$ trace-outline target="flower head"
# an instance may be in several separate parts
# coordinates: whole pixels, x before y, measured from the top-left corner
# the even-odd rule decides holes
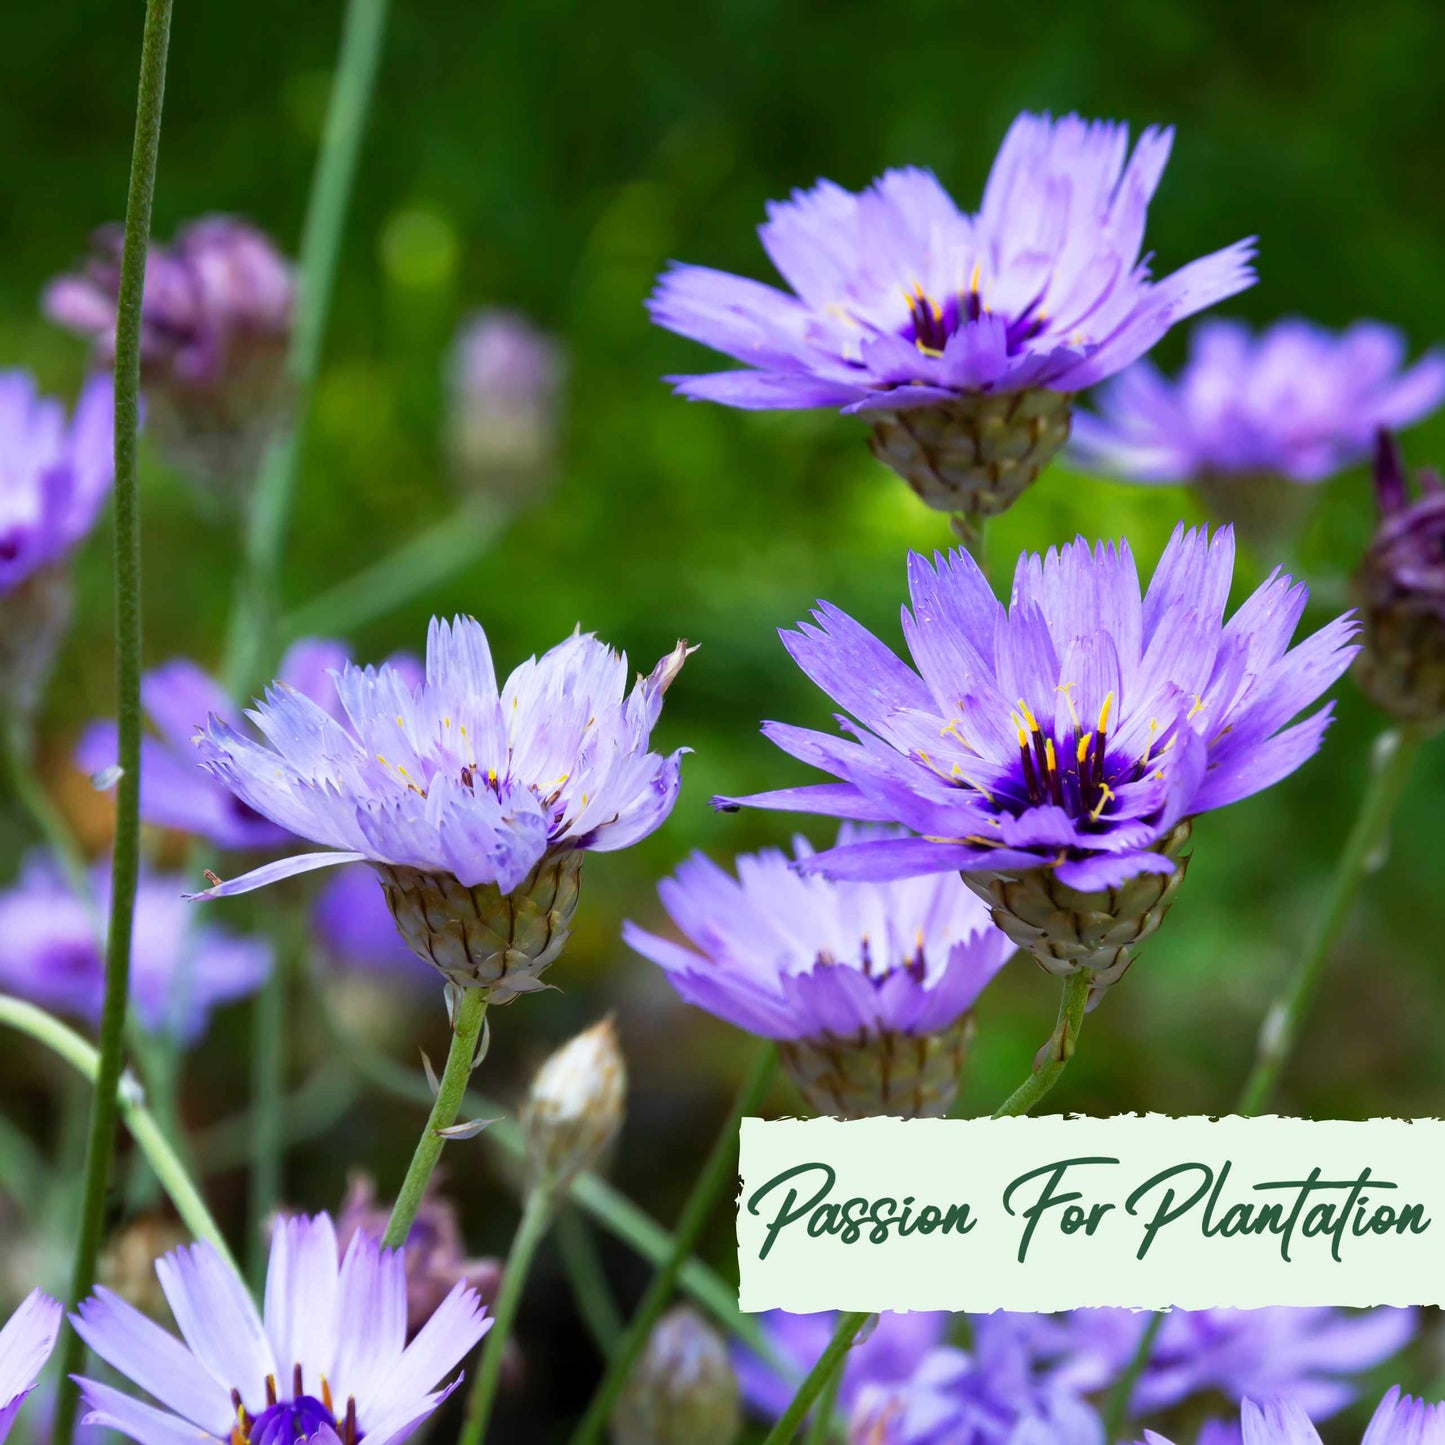
[[[186,1438],[215,1441],[222,1445],[292,1445],[328,1430],[344,1445],[399,1445],[419,1429],[456,1385],[434,1389],[491,1326],[474,1291],[456,1285],[409,1345],[406,1341],[407,1299],[403,1255],[380,1249],[366,1234],[357,1233],[342,1258],[328,1217],[279,1219],[273,1236],[262,1315],[239,1280],[208,1242],[176,1251],[158,1262],[157,1273],[183,1337],[178,1341],[108,1290],[100,1289],[72,1316],[73,1326],[95,1353],[155,1399],[154,1406],[94,1380],[80,1381],[90,1411],[86,1422],[111,1428],[142,1444]]]
[[[61,401],[40,395],[32,377],[26,371],[0,371],[0,594],[11,594],[38,571],[61,561],[91,530],[113,483],[112,385],[107,377],[94,377],[86,384],[69,419]]]
[[[517,668],[499,689],[485,635],[476,620],[459,618],[451,624],[432,621],[424,678],[414,689],[397,667],[345,668],[335,678],[341,709],[339,718],[298,692],[277,687],[250,714],[268,740],[257,743],[217,716],[197,738],[202,765],[247,805],[280,826],[336,850],[285,859],[208,890],[208,898],[238,893],[314,868],[365,860],[381,874],[389,905],[408,944],[455,983],[492,988],[495,1003],[541,986],[537,976],[561,949],[577,902],[579,865],[586,850],[620,850],[652,832],[668,816],[678,791],[682,750],[665,757],[647,750],[665,693],[689,652],[682,642],[628,693],[626,659],[588,635],[577,635]]]
[[[1445,717],[1445,488],[1437,472],[1423,468],[1418,474],[1418,496],[1412,499],[1400,448],[1383,429],[1378,436],[1374,475],[1381,520],[1354,583],[1364,619],[1364,643],[1356,675],[1365,693],[1383,710],[1400,719],[1430,723]]]
[[[855,719],[842,721],[851,742],[780,723],[765,724],[764,733],[787,752],[842,781],[720,801],[903,824],[921,836],[853,842],[804,860],[803,869],[839,878],[892,879],[957,869],[992,904],[996,923],[1055,971],[1098,970],[1101,983],[1127,966],[1128,947],[1156,928],[1180,868],[1175,859],[1194,816],[1257,792],[1291,773],[1317,750],[1331,711],[1328,705],[1294,726],[1285,726],[1335,680],[1353,657],[1354,620],[1343,616],[1287,651],[1307,590],[1277,572],[1225,623],[1234,552],[1232,532],[1179,527],[1144,593],[1127,544],[1090,546],[1084,541],[1020,559],[1006,611],[968,554],[909,559],[912,610],[901,617],[916,671],[845,614],[826,603],[783,642],[802,669]]]
[[[295,291],[291,267],[261,231],[238,218],[210,215],[181,228],[170,247],[151,243],[147,256],[141,339],[142,372],[155,433],[178,464],[203,480],[248,481],[261,449],[284,410],[284,360],[291,327]],[[105,226],[93,236],[92,257],[81,272],[53,280],[42,299],[45,312],[57,323],[92,340],[95,364],[103,368],[113,364],[123,231],[120,226]]]
[[[691,1306],[675,1306],[659,1320],[628,1377],[609,1425],[614,1445],[733,1445],[740,1427],[739,1388],[726,1346],[715,1330]]]
[[[1069,434],[1067,403],[1045,403],[1039,392],[1069,394],[1103,380],[1149,350],[1175,322],[1251,285],[1253,244],[1245,241],[1196,261],[1156,284],[1141,253],[1147,209],[1167,162],[1173,132],[1148,128],[1130,154],[1127,126],[1023,114],[1015,120],[993,165],[978,213],[962,213],[929,171],[892,170],[856,196],[827,181],[770,207],[760,240],[794,294],[707,268],[679,265],[662,277],[649,305],[654,321],[747,363],[745,370],[671,378],[682,395],[747,408],[837,407],[876,418],[875,449],[936,507],[1002,511]],[[979,408],[982,396],[1015,398],[1007,404]],[[925,415],[942,411],[949,425]]]
[[[61,1305],[37,1289],[26,1298],[0,1331],[0,1445],[6,1439],[23,1404],[35,1387],[39,1376],[55,1345],[63,1314]]]
[[[181,878],[143,872],[138,886],[130,984],[132,1005],[142,1030],[189,1047],[202,1039],[214,1008],[255,992],[271,971],[272,953],[268,943],[201,924],[184,900]],[[0,987],[51,1009],[95,1023],[101,1016],[105,974],[99,921],[104,918],[110,892],[109,867],[102,865],[93,872],[89,900],[76,896],[52,860],[38,854],[27,861],[17,885],[0,896]]]
[[[1136,481],[1173,483],[1273,476],[1301,483],[1321,482],[1368,455],[1377,428],[1406,426],[1431,413],[1445,398],[1445,352],[1431,352],[1407,370],[1404,339],[1394,328],[1362,321],[1337,334],[1298,318],[1281,321],[1256,336],[1240,321],[1216,319],[1200,323],[1191,337],[1189,361],[1175,381],[1167,380],[1149,361],[1136,362],[1098,395],[1098,416],[1082,412],[1074,420],[1072,450],[1083,466]]]
[[[985,906],[952,874],[880,883],[803,876],[780,850],[737,858],[735,877],[697,853],[658,887],[665,909],[695,947],[680,946],[627,923],[623,935],[628,944],[663,968],[681,997],[753,1033],[782,1041],[783,1059],[813,1107],[822,1113],[941,1113],[952,1099],[969,1033],[969,1012],[983,988],[1015,949],[990,920]],[[899,831],[843,825],[839,846],[901,836]],[[794,839],[795,860],[811,859],[814,849],[801,837]]]
[[[559,342],[518,313],[497,309],[470,316],[456,335],[448,377],[448,440],[454,468],[467,488],[502,493],[519,500],[537,493],[556,446],[559,402],[568,366]]]
[[[1313,1420],[1325,1420],[1355,1399],[1359,1390],[1353,1377],[1372,1369],[1402,1349],[1415,1335],[1419,1323],[1413,1310],[1382,1308],[1356,1312],[1327,1308],[1282,1307],[1252,1310],[1220,1309],[1168,1312],[1133,1393],[1136,1414],[1152,1415],[1204,1394],[1231,1400],[1281,1398],[1298,1404]],[[1085,1394],[1109,1389],[1132,1361],[1150,1316],[1125,1310],[1080,1309],[1061,1316],[1018,1316],[1030,1330],[1036,1356],[1049,1367],[1053,1379]]]
[[[409,1333],[419,1331],[458,1285],[470,1285],[485,1304],[494,1301],[500,1281],[502,1267],[497,1259],[467,1258],[456,1209],[438,1189],[434,1178],[421,1202],[403,1248],[407,1287],[407,1316]],[[392,1210],[377,1203],[373,1181],[363,1174],[353,1176],[336,1225],[338,1247],[344,1255],[354,1235],[363,1234],[381,1244]]]
[[[142,682],[142,705],[155,733],[142,738],[142,818],[152,825],[188,832],[227,850],[268,850],[286,846],[294,835],[240,800],[224,783],[201,770],[194,741],[197,729],[213,716],[238,732],[245,728],[245,719],[217,680],[189,660],[175,659],[146,673]],[[309,638],[294,643],[280,662],[278,686],[306,697],[336,718],[341,712],[334,675],[350,662],[344,645],[334,640]],[[112,721],[96,721],[86,730],[76,751],[77,766],[97,775],[117,762],[117,728]],[[420,667],[407,655],[397,655],[390,664],[409,679],[419,679]]]

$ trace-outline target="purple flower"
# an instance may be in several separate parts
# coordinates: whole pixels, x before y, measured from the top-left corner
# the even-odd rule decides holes
[[[1169,1312],[1133,1394],[1135,1412],[1145,1415],[1166,1410],[1196,1395],[1219,1394],[1233,1401],[1279,1397],[1297,1403],[1314,1420],[1325,1420],[1351,1402],[1359,1393],[1353,1377],[1374,1368],[1403,1348],[1414,1336],[1419,1323],[1413,1310],[1382,1308],[1352,1313],[1332,1308],[1277,1308],[1250,1310],[1220,1309]],[[1051,1364],[1052,1379],[1085,1394],[1108,1389],[1132,1360],[1150,1315],[1111,1309],[1081,1309],[1059,1317],[1027,1317],[1037,1358]]]
[[[238,731],[245,726],[242,716],[219,682],[191,661],[176,659],[144,675],[141,702],[157,736],[142,739],[142,817],[150,824],[195,834],[226,850],[278,849],[291,841],[292,835],[238,799],[229,788],[201,770],[194,741],[196,732],[212,715]],[[350,662],[344,645],[328,639],[303,639],[292,646],[280,663],[278,685],[306,696],[333,716],[341,715],[334,675]],[[117,758],[117,733],[113,721],[94,722],[83,736],[76,753],[77,766],[94,775],[114,765]],[[414,661],[399,655],[391,664],[417,677],[420,671]]]
[[[1148,361],[1137,362],[1099,394],[1097,416],[1081,413],[1074,420],[1072,450],[1080,465],[1135,481],[1174,483],[1238,477],[1276,476],[1302,483],[1321,482],[1368,455],[1377,428],[1406,426],[1432,413],[1445,397],[1445,352],[1433,351],[1405,370],[1405,341],[1398,331],[1376,322],[1359,322],[1338,335],[1303,320],[1287,319],[1254,336],[1241,321],[1212,320],[1201,323],[1192,334],[1188,363],[1175,381],[1169,381]]]
[[[1379,708],[1401,720],[1433,723],[1445,715],[1445,488],[1437,471],[1422,468],[1417,475],[1418,496],[1412,497],[1403,458],[1393,438],[1383,429],[1378,438],[1373,477],[1382,518],[1354,581],[1364,622],[1363,648],[1355,674],[1363,690]]]
[[[297,691],[273,689],[251,715],[268,740],[258,744],[216,716],[197,739],[203,766],[248,805],[280,826],[336,850],[290,857],[208,890],[206,898],[239,894],[302,871],[365,860],[380,874],[389,905],[408,944],[454,983],[494,989],[493,1002],[540,987],[538,976],[563,947],[576,906],[582,854],[624,848],[653,832],[671,812],[680,781],[681,750],[665,757],[647,750],[664,696],[689,651],[682,642],[627,694],[627,660],[589,635],[576,635],[515,670],[499,690],[486,637],[476,620],[459,618],[450,624],[434,620],[429,631],[425,679],[414,689],[396,667],[346,668],[335,677],[343,714],[340,720]]]
[[[1397,1385],[1382,1399],[1363,1435],[1363,1445],[1445,1445],[1445,1405],[1433,1404],[1402,1394]],[[1240,1428],[1243,1445],[1320,1445],[1320,1437],[1307,1412],[1295,1401],[1266,1400],[1260,1405],[1247,1398],[1242,1405]],[[1144,1438],[1148,1445],[1172,1445],[1164,1436],[1146,1430]]]
[[[260,230],[232,216],[209,216],[183,227],[169,247],[151,243],[147,257],[141,340],[142,373],[155,434],[178,465],[206,481],[248,482],[261,450],[285,408],[284,360],[291,329],[295,290],[291,267]],[[92,256],[81,273],[59,277],[45,291],[42,308],[56,323],[91,339],[95,365],[108,368],[113,361],[123,230],[109,225],[94,234]]]
[[[857,196],[827,181],[770,207],[759,237],[793,294],[709,268],[679,265],[662,277],[648,307],[655,322],[743,361],[747,369],[669,378],[682,395],[750,409],[838,407],[876,420],[874,449],[933,506],[987,513],[1005,509],[1068,436],[1068,394],[1098,383],[1148,351],[1174,323],[1253,284],[1251,241],[1200,258],[1156,284],[1141,253],[1147,209],[1168,158],[1173,131],[1148,128],[1130,155],[1127,126],[1023,114],[1015,120],[994,163],[977,214],[962,213],[929,171],[892,170]],[[979,397],[1010,398],[981,408]]]
[[[456,1385],[433,1389],[491,1327],[475,1292],[459,1284],[410,1343],[406,1344],[407,1302],[403,1257],[358,1233],[342,1258],[329,1217],[280,1219],[273,1234],[263,1316],[237,1277],[208,1242],[175,1251],[157,1263],[157,1272],[184,1341],[177,1340],[109,1291],[100,1288],[72,1317],[73,1326],[94,1352],[156,1400],[153,1406],[93,1380],[79,1381],[90,1412],[85,1422],[109,1427],[144,1445],[197,1439],[253,1445],[290,1445],[329,1430],[345,1445],[400,1445],[421,1427]]]
[[[113,482],[112,386],[109,378],[97,376],[87,382],[69,419],[62,402],[40,395],[33,378],[26,371],[0,371],[0,594],[11,594],[38,571],[58,563],[90,532]]]
[[[431,976],[398,933],[396,925],[373,873],[363,866],[341,867],[318,893],[311,914],[312,933],[329,959],[338,967],[394,979],[402,983],[419,983]]]
[[[26,1298],[0,1331],[0,1445],[6,1439],[23,1404],[35,1387],[39,1376],[55,1345],[63,1313],[61,1305],[37,1289]]]
[[[1349,665],[1356,622],[1344,615],[1287,652],[1308,589],[1275,572],[1225,623],[1234,552],[1232,532],[1178,527],[1143,596],[1129,546],[1075,544],[1020,559],[1007,612],[967,553],[908,561],[912,610],[901,619],[916,671],[840,610],[826,603],[783,642],[803,670],[856,720],[842,720],[850,741],[779,723],[764,724],[764,734],[796,758],[834,774],[837,782],[719,801],[903,824],[921,836],[856,842],[820,853],[801,866],[834,877],[884,880],[957,869],[993,905],[995,922],[1055,972],[1090,967],[1106,983],[1127,965],[1127,948],[1157,926],[1193,816],[1252,795],[1291,773],[1318,750],[1331,706],[1287,727]],[[1060,908],[1107,914],[1105,923],[1058,921]]]
[[[190,1046],[202,1039],[213,1008],[253,993],[269,974],[273,958],[268,943],[199,924],[183,897],[183,879],[143,872],[137,892],[130,999],[144,1031]],[[0,988],[94,1025],[101,1016],[105,970],[100,938],[109,897],[109,869],[101,864],[93,873],[90,899],[76,897],[51,859],[37,854],[26,861],[18,885],[0,895]]]
[[[546,482],[542,474],[552,459],[557,439],[557,411],[567,371],[567,361],[558,341],[518,313],[497,309],[475,313],[462,324],[454,344],[448,375],[448,442],[455,470],[468,488],[506,493],[520,499]]]
[[[881,883],[839,882],[801,874],[780,850],[738,857],[736,879],[698,852],[658,887],[662,902],[676,925],[694,945],[693,950],[625,924],[624,941],[664,969],[680,996],[742,1028],[783,1042],[782,1059],[816,1112],[855,1114],[944,1112],[953,1098],[971,1027],[970,1011],[983,988],[1015,950],[956,874]],[[839,846],[901,836],[898,831],[843,826]],[[793,844],[797,861],[812,858],[813,848],[800,836]]]

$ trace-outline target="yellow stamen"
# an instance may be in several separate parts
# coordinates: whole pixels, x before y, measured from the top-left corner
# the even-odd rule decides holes
[[[1091,821],[1098,821],[1106,805],[1115,795],[1106,783],[1102,783],[1100,796],[1095,806],[1090,811],[1089,817]]]
[[[1107,731],[1109,719],[1116,694],[1111,690],[1106,697],[1101,708],[1098,725],[1098,730],[1101,734]]]
[[[1086,760],[1094,734],[1091,732],[1085,734],[1080,738],[1077,749],[1077,758],[1078,764],[1082,766]]]

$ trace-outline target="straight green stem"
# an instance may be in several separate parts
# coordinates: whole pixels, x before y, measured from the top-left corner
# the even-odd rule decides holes
[[[678,1223],[667,1258],[658,1269],[625,1332],[584,1417],[572,1438],[572,1445],[594,1445],[600,1441],[628,1374],[676,1289],[682,1269],[695,1248],[718,1201],[736,1177],[739,1126],[741,1119],[762,1105],[777,1059],[774,1045],[761,1047],[694,1185]]]
[[[831,1379],[842,1370],[845,1356],[861,1329],[873,1316],[868,1312],[846,1312],[841,1315],[833,1337],[805,1379],[789,1405],[766,1437],[764,1445],[789,1445],[817,1400],[824,1392]]]
[[[1376,742],[1372,773],[1350,834],[1339,857],[1309,945],[1284,993],[1273,1004],[1262,1027],[1255,1063],[1241,1096],[1238,1111],[1245,1116],[1257,1114],[1267,1107],[1290,1056],[1298,1031],[1324,976],[1333,949],[1362,880],[1386,842],[1389,825],[1422,742],[1422,733],[1408,725],[1385,731]]]
[[[287,987],[284,952],[278,950],[270,974],[257,994],[252,1011],[252,1094],[253,1108],[248,1202],[247,1269],[253,1288],[259,1289],[264,1281],[269,1246],[266,1223],[276,1208],[281,1195],[284,1142],[282,1113],[285,1090]]]
[[[846,1362],[840,1357],[818,1395],[817,1402],[805,1439],[807,1445],[826,1445],[834,1437],[836,1423],[834,1416]]]
[[[1056,1084],[1076,1049],[1091,986],[1088,971],[1080,970],[1064,980],[1056,1026],[1029,1078],[1002,1103],[991,1117],[998,1118],[1028,1114]]]
[[[115,1095],[115,1109],[147,1159],[184,1224],[196,1238],[210,1242],[226,1262],[234,1265],[224,1238],[187,1171],[141,1099],[131,1080],[121,1080]],[[93,1086],[99,1086],[100,1054],[87,1040],[48,1013],[25,1001],[0,995],[0,1024],[25,1034],[52,1051]]]
[[[1131,1408],[1136,1386],[1146,1367],[1165,1319],[1167,1312],[1159,1311],[1153,1314],[1146,1326],[1127,1365],[1114,1384],[1105,1402],[1103,1413],[1105,1442],[1125,1439],[1124,1431],[1131,1418]]]
[[[75,1250],[70,1299],[77,1304],[93,1286],[104,1223],[115,1140],[129,990],[131,940],[139,864],[141,608],[141,542],[138,453],[141,330],[146,258],[159,149],[172,0],[146,0],[136,119],[118,291],[114,375],[114,580],[119,779],[99,1054],[86,1157],[81,1222]],[[77,1335],[66,1333],[52,1436],[57,1445],[70,1445],[79,1397],[71,1376],[82,1366],[86,1347]]]
[[[610,1358],[624,1329],[624,1321],[608,1284],[591,1228],[575,1205],[568,1203],[560,1211],[555,1224],[556,1241],[579,1314],[603,1360]]]
[[[480,989],[462,989],[456,1003],[452,1037],[447,1060],[428,1122],[419,1140],[391,1216],[382,1244],[387,1249],[400,1249],[405,1245],[417,1212],[446,1141],[441,1132],[455,1124],[471,1073],[487,1006],[486,992]]]
[[[483,1343],[480,1364],[468,1399],[464,1421],[458,1445],[481,1445],[491,1416],[507,1344],[511,1335],[532,1263],[549,1226],[553,1205],[551,1190],[536,1186],[528,1193],[521,1218],[506,1260],[493,1317],[494,1322]]]

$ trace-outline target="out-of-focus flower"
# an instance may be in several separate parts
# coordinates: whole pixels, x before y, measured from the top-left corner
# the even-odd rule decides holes
[[[295,298],[292,268],[262,232],[239,218],[210,215],[181,228],[170,247],[151,243],[147,256],[141,339],[142,380],[147,401],[149,429],[177,467],[195,480],[237,494],[253,482],[263,449],[287,413],[285,362]],[[52,321],[91,339],[96,366],[113,364],[123,229],[113,224],[94,233],[91,256],[81,272],[56,279],[46,289],[42,306]]]
[[[268,943],[201,924],[184,900],[182,878],[142,872],[137,894],[130,989],[135,1014],[144,1031],[190,1047],[204,1036],[211,1012],[218,1006],[253,993],[269,974],[273,956]],[[92,898],[77,898],[50,857],[35,855],[27,860],[17,885],[0,895],[0,987],[45,1007],[95,1023],[101,1016],[105,969],[97,920],[105,918],[110,888],[108,865],[99,866],[92,874]]]
[[[455,1367],[491,1325],[475,1292],[458,1284],[411,1342],[406,1344],[406,1284],[402,1253],[382,1250],[364,1234],[357,1234],[342,1258],[331,1221],[322,1215],[279,1220],[273,1235],[263,1317],[230,1267],[207,1242],[176,1251],[158,1262],[157,1272],[185,1343],[175,1339],[108,1290],[100,1289],[72,1315],[73,1326],[95,1353],[157,1401],[151,1406],[97,1380],[79,1381],[90,1412],[85,1422],[114,1429],[143,1445],[198,1437],[247,1445],[292,1445],[319,1435],[351,1445],[367,1438],[381,1445],[400,1445],[422,1426],[458,1382],[436,1391],[433,1385]]]
[[[885,883],[839,882],[800,874],[782,851],[770,850],[736,859],[736,878],[698,853],[658,886],[662,903],[696,951],[625,924],[625,941],[665,970],[681,997],[752,1033],[779,1040],[782,1059],[814,1112],[849,1117],[895,1114],[917,1117],[944,1114],[953,1099],[972,1030],[971,1010],[982,989],[1014,951],[1013,943],[991,923],[985,906],[952,873]],[[903,835],[899,831],[843,826],[838,846]],[[813,857],[812,847],[799,836],[793,852],[799,862]]]
[[[406,1276],[408,1329],[412,1334],[420,1330],[458,1285],[470,1285],[484,1304],[490,1306],[495,1300],[501,1273],[501,1262],[492,1258],[467,1258],[456,1209],[441,1193],[434,1178],[423,1197],[403,1249]],[[373,1181],[366,1175],[354,1175],[336,1223],[338,1247],[343,1255],[358,1232],[380,1245],[390,1219],[391,1207],[378,1205]]]
[[[63,563],[92,527],[114,481],[112,388],[109,378],[95,377],[86,384],[70,418],[61,401],[40,395],[32,376],[23,370],[0,371],[0,698],[0,710],[24,718],[33,712],[70,618],[70,586]]]
[[[1445,719],[1445,489],[1437,472],[1423,468],[1418,474],[1419,497],[1411,498],[1403,460],[1393,438],[1382,430],[1378,439],[1373,477],[1382,518],[1354,582],[1364,623],[1363,645],[1355,674],[1363,691],[1380,708],[1399,720],[1433,724]]]
[[[62,1305],[36,1289],[26,1298],[0,1331],[0,1445],[6,1439],[23,1404],[35,1387],[39,1376],[55,1345],[63,1314]]]
[[[750,409],[842,408],[874,422],[873,449],[934,508],[986,515],[1001,512],[1031,483],[1069,434],[1070,394],[1104,380],[1149,350],[1174,323],[1253,284],[1253,242],[1242,242],[1193,262],[1156,284],[1141,253],[1147,208],[1166,166],[1173,131],[1148,128],[1130,155],[1127,126],[1023,114],[1015,120],[992,167],[978,214],[963,214],[927,170],[894,170],[857,196],[827,181],[769,208],[761,243],[794,294],[708,268],[679,265],[662,277],[648,306],[655,322],[745,362],[745,370],[670,378],[682,395]]]
[[[148,672],[142,680],[142,704],[156,735],[142,738],[142,818],[150,824],[191,833],[227,850],[263,850],[284,847],[294,836],[241,801],[226,785],[202,770],[195,743],[196,732],[213,716],[239,732],[245,727],[244,717],[217,680],[189,660],[176,659]],[[351,661],[343,643],[327,639],[301,639],[289,649],[279,665],[278,686],[305,696],[334,717],[341,717],[341,708],[333,675]],[[117,725],[108,720],[90,724],[76,751],[76,764],[85,771],[97,775],[117,763]],[[400,655],[390,661],[407,679],[418,680],[421,671],[413,659]]]
[[[399,934],[384,895],[370,869],[358,865],[340,868],[318,893],[311,914],[312,932],[327,957],[338,967],[405,984],[423,983],[434,977]],[[218,786],[207,777],[207,785]]]
[[[197,739],[203,766],[248,805],[280,826],[336,850],[287,858],[207,890],[206,898],[242,893],[300,872],[360,860],[374,866],[403,937],[414,951],[459,986],[483,987],[496,1004],[544,986],[538,977],[564,946],[577,901],[584,853],[624,848],[651,833],[670,813],[678,791],[682,750],[665,757],[647,750],[666,692],[689,652],[682,642],[627,694],[627,660],[589,635],[576,635],[515,670],[499,690],[486,637],[476,620],[460,617],[450,624],[434,620],[429,631],[425,678],[414,690],[395,667],[345,668],[336,679],[343,715],[340,720],[297,691],[272,689],[253,714],[270,746],[255,742],[216,716]]]
[[[1381,1401],[1364,1433],[1362,1445],[1445,1445],[1445,1405],[1427,1403],[1417,1398],[1401,1394],[1397,1385]],[[1243,1445],[1321,1445],[1319,1434],[1306,1411],[1295,1401],[1266,1400],[1261,1405],[1247,1398],[1242,1405],[1240,1431]],[[1146,1431],[1143,1438],[1150,1445],[1172,1445],[1166,1438],[1152,1431]]]
[[[1296,1403],[1315,1421],[1329,1418],[1358,1396],[1356,1377],[1389,1359],[1412,1339],[1419,1323],[1412,1310],[1383,1308],[1357,1312],[1325,1308],[1172,1310],[1166,1317],[1132,1395],[1135,1414],[1150,1415],[1200,1395],[1213,1394],[1238,1402],[1246,1397],[1287,1399]],[[1108,1390],[1132,1361],[1150,1315],[1123,1310],[1081,1309],[1062,1316],[1017,1316],[1030,1333],[1033,1350],[1056,1381],[1082,1393]]]
[[[627,1081],[625,1062],[610,1017],[577,1035],[547,1059],[534,1078],[521,1115],[529,1163],[535,1179],[548,1186],[564,1184],[580,1172],[590,1168],[617,1135],[624,1118]]]
[[[156,1275],[156,1263],[165,1254],[189,1242],[190,1236],[176,1221],[160,1213],[148,1212],[127,1220],[107,1242],[99,1262],[98,1281],[128,1303],[159,1323],[171,1323],[169,1307]]]
[[[1407,427],[1435,410],[1445,398],[1445,353],[1432,352],[1405,370],[1406,346],[1400,332],[1375,322],[1360,322],[1337,334],[1302,320],[1289,318],[1255,335],[1238,320],[1209,320],[1198,325],[1191,338],[1189,360],[1175,381],[1168,380],[1148,361],[1137,362],[1102,390],[1097,399],[1098,414],[1080,413],[1075,419],[1071,451],[1084,466],[1139,482],[1173,483],[1235,480],[1244,485],[1268,475],[1299,483],[1321,482],[1367,456],[1378,427]]]
[[[680,1305],[663,1316],[651,1333],[646,1348],[630,1372],[610,1422],[612,1445],[733,1445],[741,1424],[738,1385],[725,1344],[714,1329],[692,1308]]]
[[[535,501],[549,486],[557,452],[560,396],[568,373],[565,355],[558,341],[518,313],[496,308],[469,316],[458,331],[448,367],[447,442],[454,474],[463,493],[484,492],[510,502]]]
[[[850,843],[804,860],[804,870],[839,878],[888,879],[955,870],[991,905],[994,921],[1048,970],[1062,976],[1087,968],[1101,987],[1128,968],[1131,947],[1156,930],[1184,873],[1183,850],[1195,816],[1259,792],[1294,771],[1318,750],[1332,706],[1286,727],[1344,671],[1357,649],[1348,644],[1358,625],[1345,615],[1286,652],[1308,590],[1276,572],[1224,623],[1234,555],[1232,532],[1179,527],[1143,596],[1129,546],[1075,544],[1020,559],[1007,612],[969,555],[909,560],[913,612],[903,611],[903,628],[917,672],[844,613],[827,604],[783,642],[804,671],[858,721],[843,723],[855,742],[773,722],[763,732],[794,756],[843,780],[718,802],[723,808],[746,804],[902,824],[921,836]]]

